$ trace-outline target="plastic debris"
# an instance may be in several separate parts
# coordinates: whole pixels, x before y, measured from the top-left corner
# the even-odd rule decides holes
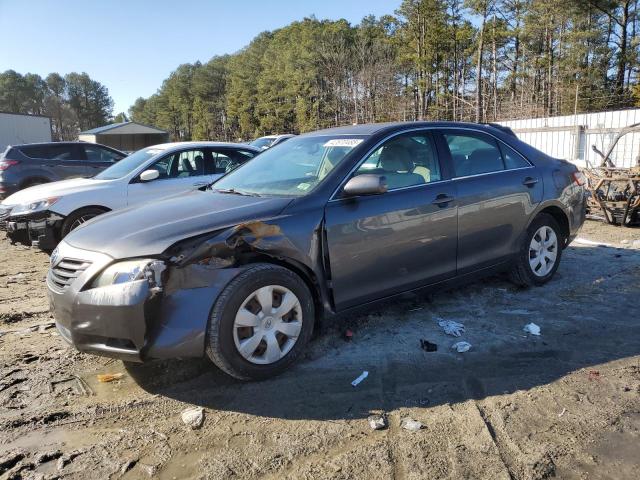
[[[600,372],[596,370],[590,370],[588,373],[588,379],[591,381],[600,379]]]
[[[454,321],[448,320],[440,320],[438,323],[439,326],[442,327],[445,333],[456,337],[460,337],[464,332],[465,328],[463,324]]]
[[[97,380],[101,383],[106,383],[111,382],[117,380],[119,380],[124,377],[124,373],[116,373],[114,374],[101,374],[97,375]]]
[[[192,429],[196,429],[200,428],[203,424],[204,420],[204,409],[201,407],[192,407],[183,411],[181,415],[182,420],[184,424],[188,426]]]
[[[524,332],[534,335],[539,336],[541,333],[540,327],[534,323],[530,323],[524,326]]]
[[[344,333],[344,337],[345,341],[351,341],[353,338],[353,331],[350,329],[346,329]]]
[[[370,415],[367,419],[368,422],[372,430],[379,430],[386,429],[388,425],[387,422],[386,417],[383,415]]]
[[[458,353],[462,353],[466,352],[470,350],[472,346],[470,343],[463,341],[462,341],[454,343],[451,348],[455,349]]]
[[[359,376],[353,381],[351,383],[352,386],[355,387],[360,383],[366,378],[368,377],[368,371],[363,371],[361,375]]]
[[[414,420],[409,417],[406,418],[401,421],[401,427],[407,431],[416,432],[423,428],[423,424],[421,422]]]
[[[558,418],[561,418],[566,412],[566,408],[563,408],[563,409],[559,415],[558,413]]]
[[[433,352],[437,351],[438,346],[436,344],[424,339],[420,339],[420,344],[421,348],[427,352]]]

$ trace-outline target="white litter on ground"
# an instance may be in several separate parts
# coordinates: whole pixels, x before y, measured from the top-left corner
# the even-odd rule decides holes
[[[363,371],[362,374],[353,381],[351,383],[352,386],[355,387],[364,380],[364,379],[368,377],[368,371]]]
[[[423,426],[421,422],[414,420],[410,418],[406,418],[402,420],[401,425],[403,429],[413,432],[416,432],[420,430]]]
[[[530,323],[526,325],[523,329],[526,333],[530,333],[530,334],[538,336],[541,334],[541,330],[539,326],[534,323]]]
[[[574,239],[574,243],[578,243],[579,244],[595,246],[610,247],[615,248],[615,245],[607,243],[593,241],[579,237],[578,237]]]
[[[184,424],[188,426],[192,429],[197,429],[201,427],[204,421],[204,409],[201,407],[193,407],[185,410],[181,413],[181,417]]]
[[[387,428],[387,423],[386,419],[384,415],[370,415],[367,420],[372,430],[381,430]]]
[[[454,343],[451,348],[456,350],[458,353],[462,353],[466,352],[470,350],[472,346],[470,343],[463,341],[462,341]]]
[[[463,324],[454,321],[448,320],[442,320],[438,321],[438,326],[442,327],[445,333],[456,337],[460,337],[462,333],[464,333],[465,328]]]

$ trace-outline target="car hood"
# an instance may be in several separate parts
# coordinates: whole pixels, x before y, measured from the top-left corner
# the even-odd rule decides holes
[[[112,182],[109,180],[97,180],[89,178],[76,178],[38,185],[21,190],[11,195],[2,201],[2,205],[15,205],[24,204],[52,197],[69,195],[70,194],[93,189],[106,183]]]
[[[254,197],[198,190],[99,216],[73,231],[65,238],[65,242],[77,248],[104,253],[116,259],[154,255],[160,254],[176,242],[193,236],[236,225],[245,221],[263,219],[276,216],[292,201],[288,198],[264,197]]]

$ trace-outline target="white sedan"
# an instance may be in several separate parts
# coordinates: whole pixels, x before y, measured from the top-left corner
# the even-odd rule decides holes
[[[11,240],[32,245],[37,245],[46,250],[53,249],[57,243],[73,229],[90,219],[106,212],[154,200],[163,197],[205,187],[221,176],[257,155],[261,150],[255,147],[239,144],[215,142],[182,142],[156,145],[142,149],[121,160],[94,177],[73,179],[39,185],[22,190],[6,198],[0,205],[0,220]]]

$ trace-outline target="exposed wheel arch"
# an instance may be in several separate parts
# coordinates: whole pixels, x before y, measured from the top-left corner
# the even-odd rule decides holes
[[[569,218],[565,212],[560,207],[553,205],[546,207],[537,213],[536,217],[542,213],[548,214],[552,216],[558,224],[561,230],[561,233],[563,237],[563,248],[567,246],[567,243],[570,236]]]

